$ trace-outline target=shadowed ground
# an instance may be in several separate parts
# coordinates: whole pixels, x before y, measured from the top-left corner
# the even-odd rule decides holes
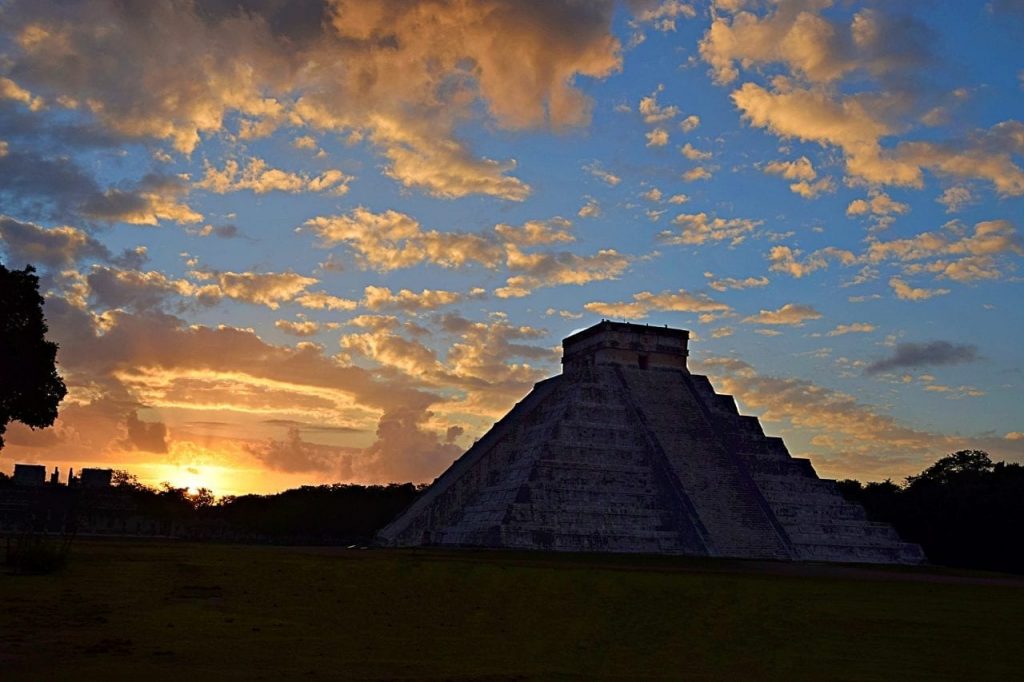
[[[345,550],[110,541],[77,543],[67,570],[44,578],[0,574],[0,668],[3,679],[290,679],[294,678],[593,679],[1012,679],[1024,670],[1024,580],[998,575],[915,568],[876,568],[653,557],[489,552]]]

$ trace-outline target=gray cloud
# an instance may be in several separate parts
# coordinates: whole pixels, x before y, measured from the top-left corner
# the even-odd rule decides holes
[[[877,360],[866,368],[865,373],[874,374],[894,369],[918,367],[934,365],[952,365],[970,362],[978,360],[977,347],[971,344],[956,344],[945,341],[933,341],[922,343],[909,342],[897,344],[895,350],[891,356]]]
[[[155,225],[160,219],[187,223],[198,222],[202,217],[180,201],[188,194],[188,184],[178,176],[155,173],[146,174],[139,180],[104,189],[93,176],[72,159],[64,156],[45,157],[33,151],[25,151],[12,147],[8,153],[0,155],[0,177],[4,178],[0,190],[0,197],[8,207],[16,207],[19,214],[34,218],[41,218],[79,224],[95,221]]]
[[[289,427],[285,439],[280,441],[272,439],[262,444],[244,446],[247,451],[266,466],[275,470],[289,472],[312,472],[335,473],[341,478],[350,478],[352,474],[352,454],[349,449],[322,445],[304,441],[298,427]]]
[[[17,268],[26,264],[41,265],[54,269],[69,266],[82,259],[89,258],[105,261],[111,260],[111,254],[105,246],[83,231],[70,227],[44,228],[29,222],[22,222],[6,216],[0,216],[0,246],[7,255],[10,264]]]
[[[9,100],[0,100],[0,139],[10,142],[26,141],[35,150],[46,149],[58,152],[66,152],[70,149],[110,149],[122,146],[125,142],[124,138],[103,128],[96,121],[84,122],[65,122],[45,112],[28,112],[22,104]]]
[[[0,175],[3,179],[3,184],[0,188],[0,197],[13,204],[19,205],[23,212],[31,216],[65,219],[74,213],[74,208],[91,197],[102,193],[94,178],[83,171],[81,167],[69,158],[44,158],[32,152],[22,152],[12,148],[9,153],[0,156]]]
[[[133,411],[127,415],[126,425],[127,429],[127,439],[123,442],[126,446],[145,451],[157,453],[166,453],[168,449],[167,438],[168,434],[166,425],[161,422],[146,422],[139,419],[137,413]]]

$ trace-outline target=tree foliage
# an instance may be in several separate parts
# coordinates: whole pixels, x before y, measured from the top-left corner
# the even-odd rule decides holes
[[[157,520],[166,528],[178,527],[181,532],[197,539],[222,539],[290,544],[359,544],[371,542],[376,532],[413,501],[422,489],[411,483],[380,485],[337,484],[301,487],[269,495],[254,494],[216,498],[212,491],[202,487],[194,492],[165,483],[156,489],[140,483],[136,476],[124,470],[115,470],[112,478],[117,492],[132,499],[133,506],[139,515]]]
[[[840,481],[838,485],[844,496],[863,505],[870,518],[892,524],[905,540],[919,543],[932,563],[969,568],[977,568],[1024,573],[1024,547],[1019,540],[1024,521],[1024,465],[1003,462],[993,463],[987,453],[977,450],[963,450],[945,456],[916,476],[910,476],[902,487],[890,481],[862,484],[857,481]]]
[[[33,428],[42,428],[52,425],[57,416],[57,407],[66,394],[67,389],[56,368],[57,344],[45,339],[48,329],[42,311],[43,299],[39,292],[39,280],[31,266],[26,266],[24,270],[9,270],[0,263],[0,448],[3,448],[3,436],[10,421],[18,421]]]

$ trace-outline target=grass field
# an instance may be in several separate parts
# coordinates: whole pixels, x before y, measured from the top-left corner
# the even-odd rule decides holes
[[[0,680],[318,679],[775,679],[790,680],[1019,679],[1024,672],[1024,579],[923,569],[879,569],[648,557],[483,552],[343,550],[110,541],[76,543],[69,566],[57,575],[34,577],[0,574]]]

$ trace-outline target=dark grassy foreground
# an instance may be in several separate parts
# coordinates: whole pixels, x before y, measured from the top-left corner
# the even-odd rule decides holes
[[[920,569],[872,569],[646,557],[576,556],[487,552],[398,552],[130,542],[79,542],[64,572],[39,578],[0,574],[0,679],[181,679],[406,678],[518,679],[522,678],[809,679],[1019,679],[1024,669],[1024,579]]]

